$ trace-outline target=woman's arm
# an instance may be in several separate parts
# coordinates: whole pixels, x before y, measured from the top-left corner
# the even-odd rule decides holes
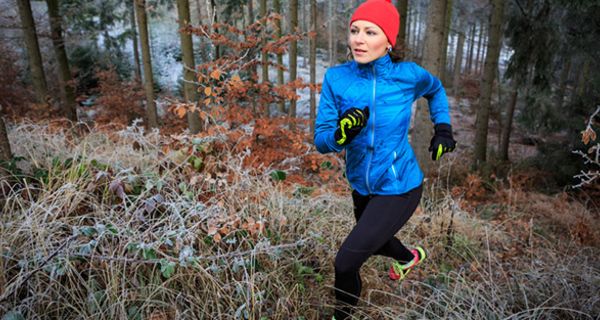
[[[431,121],[436,125],[441,123],[450,124],[450,119],[448,101],[444,88],[440,80],[432,75],[426,70],[418,65],[413,63],[413,71],[416,77],[415,94],[415,100],[421,97],[425,97],[428,101],[430,112]]]
[[[330,85],[330,73],[328,69],[325,75],[323,81],[315,127],[314,138],[314,142],[318,151],[321,153],[338,152],[344,148],[335,142],[334,133],[337,128],[337,125],[339,117],[338,109],[335,102],[335,98]]]

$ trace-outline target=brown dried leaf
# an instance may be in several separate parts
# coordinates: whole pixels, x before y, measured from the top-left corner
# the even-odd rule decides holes
[[[216,69],[211,72],[210,77],[216,80],[219,80],[221,75],[221,71],[217,69]]]
[[[215,226],[209,226],[208,229],[207,233],[209,236],[217,234],[218,230],[219,229]]]
[[[218,230],[221,235],[225,235],[229,234],[230,230],[228,226],[224,226]]]

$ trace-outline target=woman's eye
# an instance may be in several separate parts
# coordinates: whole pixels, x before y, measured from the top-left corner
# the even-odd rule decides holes
[[[352,34],[355,34],[359,32],[355,29],[353,29],[349,32]]]
[[[372,31],[367,31],[367,35],[376,35],[376,33]]]

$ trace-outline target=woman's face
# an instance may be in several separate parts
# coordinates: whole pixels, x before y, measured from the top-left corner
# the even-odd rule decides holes
[[[385,34],[381,28],[375,24],[371,22],[363,20],[358,20],[351,23],[348,41],[354,60],[362,64],[368,63],[377,59],[385,55],[390,45]]]

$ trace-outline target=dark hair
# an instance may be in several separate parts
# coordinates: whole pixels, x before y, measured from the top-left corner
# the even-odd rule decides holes
[[[395,46],[393,48],[389,53],[392,62],[399,62],[404,61],[407,55],[407,47],[399,42],[397,42]]]

